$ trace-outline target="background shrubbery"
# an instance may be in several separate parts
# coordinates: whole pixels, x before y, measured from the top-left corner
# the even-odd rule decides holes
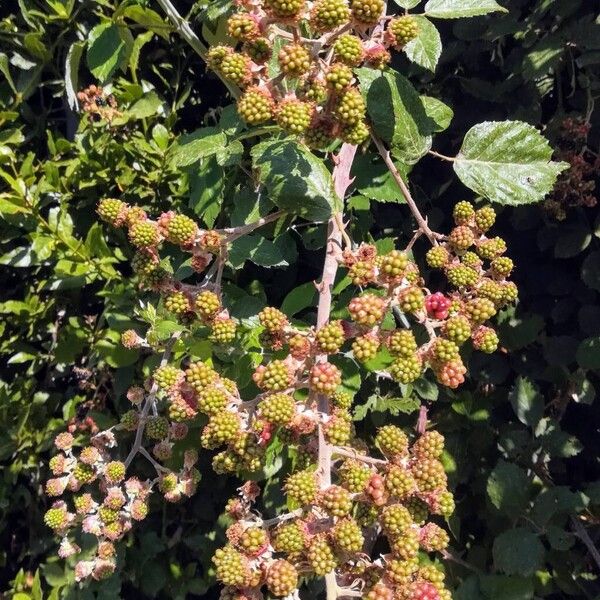
[[[221,210],[231,215],[244,210],[221,163],[212,157],[195,170],[178,168],[169,151],[180,135],[211,123],[227,131],[236,119],[223,86],[165,21],[154,3],[59,0],[3,2],[0,26],[0,179],[1,252],[0,395],[0,589],[20,597],[84,598],[217,596],[209,568],[212,551],[223,536],[218,517],[237,480],[213,475],[208,457],[201,457],[202,481],[198,495],[183,504],[157,507],[122,550],[125,568],[107,582],[80,591],[55,554],[55,540],[41,520],[47,505],[41,496],[52,439],[68,423],[80,429],[108,426],[127,405],[122,392],[149,367],[138,353],[121,347],[118,333],[131,327],[140,307],[122,234],[99,226],[94,210],[99,197],[114,196],[152,210],[180,209],[212,228]],[[508,0],[508,13],[442,24],[445,48],[435,77],[397,57],[396,69],[408,72],[420,92],[440,98],[455,111],[450,127],[436,140],[436,151],[455,154],[468,127],[484,120],[518,118],[542,128],[557,149],[557,158],[574,163],[545,204],[502,210],[496,232],[506,239],[517,267],[520,303],[501,315],[501,342],[506,353],[472,357],[469,381],[457,393],[439,393],[435,386],[421,393],[435,403],[431,415],[449,442],[447,467],[459,507],[450,524],[460,562],[446,565],[456,587],[455,599],[599,598],[594,551],[600,505],[600,472],[597,449],[600,420],[594,400],[600,366],[600,221],[592,187],[598,176],[598,120],[593,106],[600,93],[600,26],[595,20],[593,1]],[[300,297],[319,273],[324,233],[322,225],[294,229],[265,257],[238,270],[227,292],[248,310]],[[374,185],[355,184],[361,196],[353,207],[354,229],[380,237],[411,236],[406,210],[388,201],[394,183],[383,172]],[[445,164],[426,157],[410,175],[420,204],[436,227],[466,192]],[[109,76],[120,113],[110,124],[74,112],[74,92]],[[210,44],[222,38],[228,0],[177,5]],[[410,423],[401,406],[383,407],[359,397],[356,410],[356,427],[367,432],[383,422]],[[105,48],[112,48],[114,61],[105,62]]]

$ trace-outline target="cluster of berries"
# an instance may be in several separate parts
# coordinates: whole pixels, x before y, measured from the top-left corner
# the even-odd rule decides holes
[[[208,64],[224,78],[242,89],[243,93],[238,103],[239,115],[251,126],[274,120],[285,132],[302,137],[307,144],[316,149],[326,149],[336,138],[351,144],[361,144],[368,136],[365,102],[356,85],[353,69],[362,65],[381,68],[390,61],[389,48],[400,49],[417,37],[419,30],[417,21],[410,14],[386,19],[384,0],[292,0],[242,0],[237,3],[239,10],[229,18],[228,27],[231,45],[212,46],[208,54]]]
[[[272,597],[288,597],[297,590],[299,578],[322,577],[334,571],[341,595],[346,591],[365,599],[450,600],[451,595],[444,585],[444,572],[432,564],[430,554],[445,550],[449,542],[448,533],[433,520],[449,518],[454,509],[454,498],[447,488],[447,479],[440,459],[444,446],[444,438],[436,431],[427,431],[410,445],[408,436],[395,425],[385,425],[378,432],[374,440],[384,459],[370,459],[359,449],[344,449],[339,462],[335,472],[336,484],[321,487],[314,463],[288,475],[284,489],[291,512],[265,521],[251,508],[260,491],[255,483],[248,483],[241,487],[238,496],[229,501],[227,510],[231,523],[227,531],[228,544],[216,551],[213,560],[217,577],[225,586],[221,598],[263,598],[262,588],[266,587]],[[378,534],[383,536],[377,546],[384,549],[372,556]]]
[[[113,119],[121,114],[117,108],[117,102],[112,94],[106,94],[103,88],[92,84],[88,87],[82,90],[77,93],[77,98],[81,104],[81,110],[87,114],[90,120],[104,120],[110,123]]]
[[[116,568],[116,552],[115,545],[131,528],[133,522],[143,520],[148,514],[148,497],[154,485],[164,486],[164,479],[175,479],[175,485],[165,497],[172,499],[177,495],[193,495],[199,478],[199,472],[193,467],[197,460],[197,452],[186,451],[183,468],[179,474],[170,473],[166,470],[154,481],[141,481],[135,477],[128,477],[125,463],[111,458],[111,451],[117,444],[114,432],[107,430],[92,436],[90,444],[75,451],[76,440],[72,434],[67,432],[59,434],[54,441],[59,453],[52,457],[49,464],[53,477],[46,482],[46,494],[54,500],[44,517],[44,522],[62,538],[58,553],[62,559],[79,554],[81,549],[78,543],[83,534],[95,536],[97,541],[95,556],[89,557],[76,563],[74,576],[78,582],[89,578],[100,580],[110,576]],[[71,499],[59,499],[66,491],[72,494]]]
[[[557,159],[569,163],[570,167],[560,175],[552,192],[552,196],[545,201],[544,208],[559,221],[566,218],[568,209],[575,207],[595,207],[598,201],[595,194],[597,174],[600,168],[600,158],[590,151],[587,147],[587,140],[591,125],[583,120],[568,118],[562,122],[556,155]]]

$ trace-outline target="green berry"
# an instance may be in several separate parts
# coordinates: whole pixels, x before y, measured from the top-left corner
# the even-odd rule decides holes
[[[379,340],[375,335],[369,334],[368,334],[355,338],[355,339],[352,345],[352,349],[355,359],[362,363],[370,360],[376,356],[379,346]]]
[[[104,475],[109,484],[115,484],[119,483],[123,480],[125,476],[126,470],[125,464],[120,461],[110,461],[105,467]]]
[[[203,291],[196,296],[194,303],[195,310],[204,322],[210,322],[218,313],[221,309],[221,303],[219,297],[213,291]]]
[[[389,368],[389,371],[392,378],[401,383],[406,384],[411,383],[420,377],[423,369],[422,361],[418,355],[414,354],[410,356],[396,358]]]
[[[214,342],[225,345],[230,344],[235,340],[237,327],[236,322],[232,319],[225,317],[221,318],[216,318],[212,324],[212,330],[209,339]]]
[[[320,350],[324,353],[330,353],[330,354],[338,352],[345,340],[345,333],[341,321],[337,320],[325,325],[317,331],[315,339]]]
[[[453,360],[459,357],[459,349],[455,342],[439,337],[433,343],[430,351],[431,355],[431,360],[439,362],[444,362]]]
[[[248,556],[256,556],[260,551],[265,549],[269,543],[269,538],[267,532],[262,527],[254,526],[250,526],[241,535],[236,545],[242,552]]]
[[[274,360],[262,368],[257,372],[259,376],[256,379],[259,386],[266,390],[275,391],[281,391],[289,387],[292,382],[292,375],[286,363],[281,360]]]
[[[471,229],[467,226],[459,225],[452,230],[448,238],[450,244],[457,252],[463,252],[473,245],[475,241],[474,235]]]
[[[190,364],[188,368],[185,372],[187,383],[197,392],[201,392],[206,387],[217,382],[219,375],[210,367],[205,362],[200,361],[195,363]]]
[[[341,517],[348,515],[352,508],[352,501],[349,492],[341,486],[332,485],[320,493],[318,501],[320,507],[321,507],[332,516]]]
[[[258,408],[262,417],[267,421],[275,425],[279,425],[283,426],[288,425],[294,416],[296,411],[296,405],[293,397],[289,395],[281,393],[277,393],[268,396],[259,402]]]
[[[159,232],[156,224],[150,221],[141,220],[134,223],[129,230],[129,239],[133,245],[139,248],[147,248],[156,246],[159,241]]]
[[[277,528],[273,544],[274,549],[279,552],[283,552],[289,554],[294,554],[302,551],[306,544],[306,535],[303,528],[299,522],[293,522],[289,523],[284,523]]]
[[[328,87],[332,90],[339,92],[347,88],[351,84],[353,77],[353,73],[351,68],[343,63],[334,63],[329,68],[325,77]]]
[[[406,435],[401,429],[394,425],[386,425],[379,428],[374,441],[383,453],[390,456],[402,456],[408,453],[408,439]]]
[[[419,28],[418,23],[414,17],[410,15],[404,15],[393,19],[389,23],[387,29],[387,37],[392,45],[397,48],[401,48],[414,39],[419,35]]]
[[[95,479],[96,473],[93,466],[86,464],[82,462],[78,462],[75,467],[73,471],[73,475],[77,481],[83,484],[89,483]]]
[[[351,317],[357,324],[368,326],[373,326],[382,320],[385,312],[386,304],[384,299],[373,294],[367,293],[361,296],[353,298],[350,302],[348,308]]]
[[[278,57],[278,61],[282,72],[287,76],[297,78],[306,74],[310,69],[311,63],[310,54],[307,48],[300,44],[291,43],[284,46],[280,51]]]
[[[391,333],[387,340],[387,346],[390,352],[394,355],[402,357],[407,357],[414,356],[418,347],[413,333],[409,330],[396,329]]]
[[[445,247],[441,246],[435,246],[429,250],[426,254],[426,262],[430,267],[438,269],[444,267],[448,263],[450,256],[448,251]]]
[[[350,7],[353,17],[358,23],[368,25],[373,25],[377,23],[381,17],[385,5],[384,0],[350,0]]]
[[[385,476],[385,488],[391,495],[401,500],[403,500],[412,494],[415,490],[416,485],[414,477],[409,470],[398,465],[390,465]]]
[[[446,271],[446,276],[450,284],[456,288],[471,287],[476,284],[479,279],[479,273],[474,269],[468,266],[462,264],[450,266]]]
[[[355,493],[359,493],[363,492],[372,474],[371,469],[363,463],[357,460],[351,459],[347,459],[341,465],[338,472],[340,484],[350,492]]]
[[[460,345],[466,341],[471,335],[471,328],[468,318],[462,315],[451,317],[445,322],[443,332],[444,336],[458,345]]]
[[[310,103],[299,100],[294,97],[290,97],[281,101],[277,107],[276,116],[277,124],[286,132],[291,134],[300,135],[304,133],[310,125],[314,110],[314,106]]]
[[[243,50],[255,63],[260,64],[267,62],[272,57],[272,46],[269,40],[263,37],[259,37],[248,41],[244,44]]]
[[[152,416],[147,419],[145,427],[145,433],[148,438],[157,440],[161,440],[166,438],[168,434],[168,427],[169,429],[168,421],[164,417],[158,416]]]
[[[489,207],[485,207],[476,211],[475,216],[475,223],[481,232],[485,233],[492,227],[495,222],[496,218],[496,214],[493,208]]]
[[[66,508],[57,507],[55,508],[51,508],[45,513],[44,517],[44,521],[46,525],[56,531],[66,528],[65,527],[68,523],[68,514]]]
[[[366,123],[362,120],[352,125],[343,125],[339,133],[340,139],[345,143],[353,145],[360,145],[368,139],[370,135],[370,131]]]
[[[177,214],[168,221],[167,230],[167,239],[175,244],[186,245],[193,243],[198,230],[196,223],[191,219],[184,215]]]
[[[488,239],[481,242],[477,245],[477,253],[484,259],[491,260],[506,252],[507,248],[505,241],[499,237],[493,237],[495,238]]]
[[[211,385],[206,387],[198,393],[198,409],[204,413],[209,415],[213,415],[223,411],[227,405],[228,399],[224,391],[214,386]]]
[[[191,311],[192,306],[189,298],[183,291],[176,291],[169,294],[165,299],[164,303],[166,310],[176,315],[182,315],[187,312]]]
[[[339,520],[335,525],[332,531],[332,537],[334,544],[339,550],[347,552],[356,553],[361,551],[364,543],[364,538],[360,525],[353,519],[348,517]]]
[[[302,470],[289,475],[285,484],[285,491],[289,499],[299,505],[311,504],[315,499],[317,495],[318,489],[316,474],[312,471],[308,470]]]
[[[296,567],[286,560],[279,559],[272,562],[268,569],[266,577],[266,584],[271,594],[277,597],[285,597],[290,595],[298,586],[298,573]]]
[[[514,267],[513,261],[507,257],[497,257],[492,260],[491,264],[491,268],[492,272],[496,277],[500,278],[504,278],[508,276],[512,271]]]
[[[242,54],[233,52],[224,57],[220,65],[219,69],[224,78],[241,87],[246,87],[252,81],[252,75],[250,61],[249,57]]]
[[[316,0],[311,11],[310,19],[312,24],[316,31],[321,32],[330,31],[348,22],[350,18],[350,11],[345,0]]]
[[[413,520],[409,511],[401,504],[392,504],[384,508],[381,517],[381,522],[385,532],[388,537],[393,539],[405,532],[412,526]]]
[[[227,411],[222,411],[211,416],[201,435],[201,443],[204,448],[213,449],[218,447],[223,444],[235,441],[239,434],[240,430],[240,423],[239,416],[235,413]]]
[[[302,11],[306,4],[305,0],[264,0],[264,5],[265,9],[279,19],[283,19],[296,17]]]
[[[183,371],[172,365],[165,365],[157,368],[152,375],[154,381],[161,390],[170,390],[183,379]]]
[[[337,565],[337,561],[333,549],[324,534],[318,534],[311,542],[306,554],[307,559],[312,569],[316,575],[323,577],[333,570]]]
[[[411,470],[413,476],[418,487],[421,492],[432,492],[439,489],[445,489],[447,482],[447,478],[442,463],[436,459],[423,458],[418,460],[412,465]]]
[[[453,216],[454,220],[457,225],[466,225],[472,219],[475,214],[475,211],[473,206],[470,202],[466,201],[459,201],[455,206],[453,210]]]
[[[268,121],[273,117],[274,103],[271,95],[268,90],[255,86],[247,89],[238,101],[237,106],[238,112],[245,122],[251,125],[257,125]]]
[[[223,548],[217,549],[212,560],[215,566],[215,573],[218,580],[224,584],[237,587],[243,587],[248,581],[250,574],[248,563],[248,559],[241,553],[228,545]]]
[[[362,95],[357,88],[351,87],[343,91],[339,96],[336,101],[333,112],[336,119],[344,125],[351,126],[361,123],[365,116],[366,112],[366,105]]]
[[[246,41],[251,40],[261,34],[257,20],[252,15],[245,13],[235,13],[230,16],[227,22],[227,27],[228,35],[238,41]]]
[[[334,44],[334,55],[336,60],[349,66],[354,67],[360,65],[364,57],[364,51],[361,39],[355,35],[347,34],[343,34],[337,38]]]
[[[414,443],[411,449],[411,452],[414,457],[432,459],[441,457],[444,447],[444,439],[443,435],[436,431],[425,431]]]
[[[490,354],[496,351],[498,347],[499,341],[497,334],[493,329],[483,326],[479,326],[473,333],[472,339],[474,348],[483,352]]]
[[[422,290],[416,286],[403,289],[398,296],[399,305],[402,311],[406,313],[414,313],[424,308],[424,295]]]
[[[127,204],[117,199],[106,198],[100,201],[97,207],[97,212],[102,220],[114,226],[119,226],[123,223],[127,210]]]
[[[469,301],[466,305],[466,312],[468,316],[473,323],[480,324],[496,315],[496,309],[493,302],[486,298],[476,298]]]

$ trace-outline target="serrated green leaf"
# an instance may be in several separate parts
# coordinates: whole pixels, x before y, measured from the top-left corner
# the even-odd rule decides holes
[[[438,62],[442,51],[442,42],[439,32],[433,23],[423,16],[414,16],[419,28],[419,32],[416,38],[406,44],[403,49],[409,60],[430,71],[434,72]]]
[[[418,5],[421,1],[422,0],[394,0],[395,3],[401,7],[406,9],[410,9],[413,8]]]
[[[281,309],[287,316],[293,316],[306,308],[316,305],[318,295],[317,290],[313,282],[308,282],[297,287],[287,294],[282,303]]]
[[[515,576],[488,575],[480,577],[481,583],[481,588],[487,600],[531,600],[534,596],[534,587],[533,578],[527,578]],[[481,600],[479,595],[476,600]]]
[[[125,41],[121,37],[119,28],[116,24],[109,22],[99,24],[93,28],[89,35],[87,53],[86,57],[88,66],[93,75],[101,82],[107,81],[114,73],[119,66],[126,60],[127,54],[127,49]]]
[[[411,397],[381,397],[377,395],[372,395],[364,404],[356,406],[354,410],[353,419],[355,421],[363,420],[369,412],[377,412],[388,413],[393,416],[397,416],[401,413],[406,414],[410,414],[418,410],[421,403],[417,398]]]
[[[234,268],[239,268],[246,260],[250,260],[259,266],[268,267],[284,267],[289,265],[296,257],[293,242],[289,237],[284,240],[282,235],[273,242],[259,235],[247,235],[236,240],[231,244],[231,248],[229,254],[229,260]]]
[[[212,127],[206,127],[189,134],[182,135],[171,148],[170,153],[170,162],[173,167],[179,167],[191,165],[199,160],[215,155],[223,150],[227,145],[227,139],[225,134]]]
[[[479,16],[495,12],[509,12],[494,0],[429,0],[424,7],[425,14],[431,17],[447,19],[454,19],[458,18]]]
[[[522,423],[534,429],[544,414],[544,402],[543,397],[535,385],[528,378],[519,376],[509,394],[509,399],[512,405],[514,412]]]
[[[270,198],[278,207],[310,220],[321,221],[327,220],[334,211],[340,210],[341,202],[336,193],[331,175],[325,164],[305,147],[294,140],[285,139],[262,142],[252,149],[253,164],[258,173],[259,180],[266,187]]]
[[[500,460],[490,475],[487,482],[487,493],[492,505],[505,514],[514,516],[523,512],[527,505],[529,499],[530,487],[530,482],[525,472],[517,465]]]
[[[552,151],[546,139],[532,126],[526,123],[517,121],[506,121],[502,122],[486,122],[473,126],[466,135],[461,149],[454,161],[454,169],[461,181],[472,190],[494,202],[509,205],[519,205],[541,201],[552,189],[557,177],[568,165],[551,161]]]
[[[518,575],[527,576],[532,575],[542,566],[545,553],[545,549],[538,536],[526,528],[520,527],[503,532],[495,539],[492,552],[496,568],[509,575]]]
[[[427,115],[432,122],[432,131],[439,132],[446,130],[449,126],[453,118],[454,114],[453,109],[437,98],[422,95],[421,99]]]

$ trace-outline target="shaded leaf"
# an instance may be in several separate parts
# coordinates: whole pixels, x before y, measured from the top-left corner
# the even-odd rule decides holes
[[[529,496],[530,482],[524,470],[514,464],[500,460],[490,475],[487,482],[487,493],[491,503],[500,511],[507,515],[514,516],[523,512],[527,505],[529,500]]]
[[[532,575],[542,566],[545,553],[543,545],[536,534],[524,527],[520,527],[503,532],[494,541],[492,552],[496,568],[510,575],[521,575],[525,576]]]

